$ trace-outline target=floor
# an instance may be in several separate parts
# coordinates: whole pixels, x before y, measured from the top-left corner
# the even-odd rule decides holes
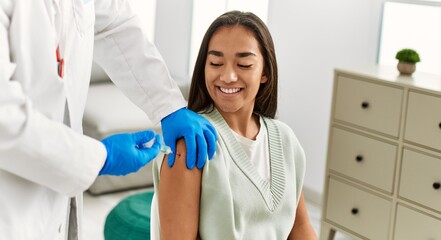
[[[127,191],[115,193],[96,196],[91,195],[86,192],[84,195],[84,204],[83,233],[84,239],[104,240],[103,232],[105,220],[107,215],[114,206],[120,201],[126,197],[139,192],[147,191],[151,191],[151,188],[144,189]],[[321,216],[320,206],[316,204],[310,202],[309,203],[307,199],[308,212],[315,231],[319,237],[320,223],[320,214]],[[338,231],[334,239],[335,240],[350,240],[350,238],[341,234]]]

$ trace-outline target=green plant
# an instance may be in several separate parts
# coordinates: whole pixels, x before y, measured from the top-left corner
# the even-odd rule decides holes
[[[413,63],[414,64],[421,61],[418,53],[415,50],[406,48],[399,51],[397,53],[395,58],[401,62]]]

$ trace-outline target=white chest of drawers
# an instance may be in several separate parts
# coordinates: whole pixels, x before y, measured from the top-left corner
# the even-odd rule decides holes
[[[395,68],[389,67],[373,66],[369,68],[335,69],[332,109],[329,136],[324,198],[322,211],[321,240],[333,239],[336,231],[341,231],[355,239],[376,239],[413,240],[420,239],[441,240],[441,76],[415,72],[413,76],[400,76]]]

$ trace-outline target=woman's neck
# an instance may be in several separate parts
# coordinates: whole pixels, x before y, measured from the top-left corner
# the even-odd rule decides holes
[[[221,114],[228,125],[233,131],[242,136],[250,139],[255,140],[258,134],[260,129],[260,125],[259,116],[255,114],[251,111],[239,111],[231,113],[227,112],[223,112],[218,108],[219,113]]]

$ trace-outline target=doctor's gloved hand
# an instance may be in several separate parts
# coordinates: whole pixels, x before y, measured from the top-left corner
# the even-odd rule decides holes
[[[160,135],[156,135],[154,131],[149,130],[133,133],[124,133],[112,135],[100,141],[105,145],[107,152],[107,156],[105,164],[99,173],[99,175],[125,175],[137,171],[157,156],[160,150],[162,140]],[[153,139],[155,137],[154,144],[148,148],[143,147],[143,144]]]
[[[164,118],[161,122],[164,139],[166,145],[171,147],[172,152],[168,156],[168,165],[172,167],[175,161],[176,143],[178,139],[183,137],[185,141],[187,150],[187,155],[186,164],[188,169],[193,169],[195,165],[200,169],[204,166],[207,159],[207,154],[209,159],[211,159],[215,153],[217,134],[215,129],[207,119],[186,108],[182,108]]]

